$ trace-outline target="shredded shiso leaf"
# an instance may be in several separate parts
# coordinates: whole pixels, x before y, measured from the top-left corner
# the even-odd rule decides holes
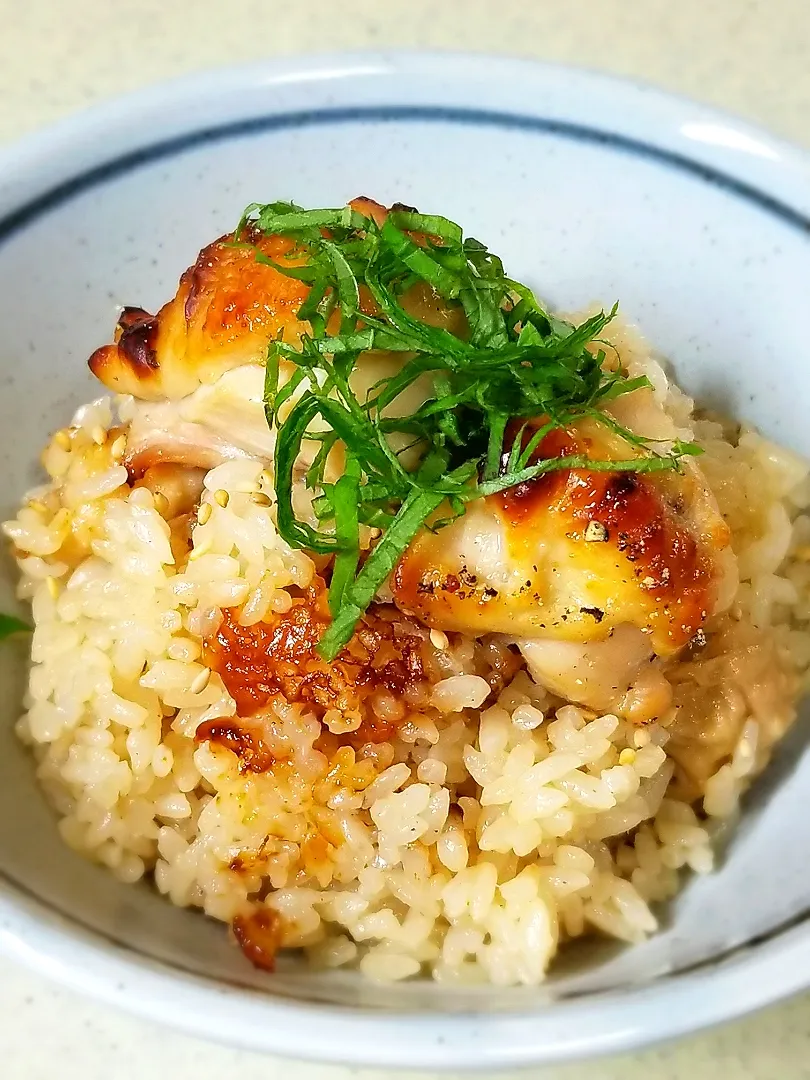
[[[334,556],[329,601],[333,619],[317,647],[331,661],[349,640],[360,618],[420,528],[438,529],[463,513],[468,503],[559,469],[648,472],[677,469],[682,456],[700,452],[694,444],[677,442],[664,452],[620,425],[603,410],[607,402],[650,384],[607,365],[598,338],[617,311],[601,312],[574,326],[547,312],[527,286],[507,276],[500,259],[447,218],[394,208],[381,224],[355,208],[303,210],[290,202],[248,206],[237,230],[235,242],[250,243],[257,233],[289,238],[290,252],[274,261],[256,248],[256,257],[311,287],[297,314],[311,329],[296,342],[272,341],[266,361],[265,408],[268,424],[277,431],[275,478],[279,534],[292,546]],[[582,455],[539,457],[545,436],[587,418],[606,425],[628,445],[626,460],[595,460]],[[464,336],[413,318],[402,299],[417,286],[428,289],[451,311],[463,312]],[[371,349],[403,354],[400,370],[380,380],[360,399],[352,389],[351,376],[360,356]],[[298,517],[293,507],[294,470],[305,442],[320,444],[304,479],[312,494],[317,526]],[[415,381],[428,376],[433,386],[421,405],[408,416],[390,416],[390,408]],[[343,475],[335,483],[326,480],[327,459],[338,444],[344,453]],[[378,529],[379,541],[361,562],[361,526]],[[293,377],[281,382],[281,363],[294,363]]]

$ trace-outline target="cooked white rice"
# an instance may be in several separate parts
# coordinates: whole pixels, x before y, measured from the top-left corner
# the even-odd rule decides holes
[[[805,463],[754,433],[700,418],[694,429],[706,452],[700,462],[732,531],[742,579],[732,610],[708,628],[706,650],[668,670],[681,711],[642,727],[554,699],[515,661],[493,704],[490,687],[507,651],[501,643],[424,632],[433,684],[429,696],[403,702],[382,696],[374,708],[399,718],[395,738],[354,748],[339,741],[358,721],[336,709],[323,719],[335,738],[315,748],[324,726],[304,705],[278,702],[261,716],[262,738],[277,764],[265,772],[245,769],[232,749],[193,737],[203,722],[235,716],[236,706],[202,646],[227,608],[239,608],[243,627],[291,607],[290,587],[305,588],[316,571],[311,559],[283,543],[274,528],[270,479],[256,460],[233,461],[208,472],[187,555],[173,540],[163,502],[145,487],[130,488],[125,467],[127,401],[118,402],[123,426],[115,426],[111,403],[104,399],[80,410],[72,426],[57,433],[42,455],[50,482],[29,494],[16,519],[5,524],[22,572],[18,594],[33,605],[32,670],[18,735],[31,746],[65,841],[130,883],[147,876],[174,904],[194,906],[231,925],[250,958],[269,965],[276,946],[302,948],[317,966],[356,966],[373,979],[396,980],[422,973],[450,982],[539,983],[561,943],[595,930],[634,943],[656,930],[655,903],[676,891],[682,867],[701,873],[712,870],[711,818],[733,815],[741,792],[793,718],[799,675],[810,665],[810,489]],[[645,360],[645,368],[681,424],[690,425],[690,402],[668,387],[659,365]]]

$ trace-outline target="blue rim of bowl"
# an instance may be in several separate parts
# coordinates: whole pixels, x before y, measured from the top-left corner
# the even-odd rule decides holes
[[[0,245],[45,214],[73,198],[142,167],[221,141],[316,126],[332,126],[355,123],[444,123],[547,135],[598,146],[677,170],[748,203],[810,236],[810,217],[789,204],[732,175],[689,156],[612,131],[550,118],[502,111],[459,107],[420,105],[379,105],[311,109],[264,115],[202,128],[130,151],[81,172],[23,204],[0,219]]]
[[[676,170],[742,200],[806,235],[810,234],[810,216],[753,184],[695,158],[620,133],[576,123],[507,111],[436,105],[379,105],[311,109],[276,113],[205,127],[141,147],[84,170],[26,202],[0,219],[0,245],[38,219],[73,198],[139,168],[218,141],[311,126],[363,122],[441,122],[544,134],[595,145]],[[664,1032],[626,1033],[617,1043],[604,1034],[584,1050],[544,1050],[533,1036],[527,1036],[517,1054],[502,1053],[486,1060],[458,1053],[449,1060],[439,1060],[440,1055],[421,1055],[417,1062],[447,1068],[465,1064],[471,1068],[553,1062],[641,1046],[735,1016],[802,988],[794,977],[788,992],[763,988],[732,1008],[718,1008],[708,1019],[699,1017],[687,1024],[670,1021]],[[53,921],[52,932],[64,938],[61,922],[78,926],[90,940],[88,948],[98,948],[94,941],[103,942],[147,965],[145,975],[178,974],[205,988],[221,987],[222,981],[173,963],[167,963],[69,915],[3,871],[0,878]],[[726,973],[739,956],[767,944],[774,946],[808,921],[809,909],[782,920],[777,926],[713,956],[658,976],[654,983],[688,984],[692,976],[706,970]],[[345,1024],[353,1014],[361,1027],[378,1017],[403,1022],[407,1028],[425,1014],[382,1014],[309,1000],[287,1000],[269,996],[263,1000],[282,1017],[300,1009],[340,1018]],[[394,1064],[390,1053],[355,1055],[335,1052],[335,1047],[302,1046],[291,1050],[287,1038],[258,1040],[255,1047],[291,1054],[296,1052],[315,1060]],[[607,76],[569,69],[568,75],[608,87],[641,90],[654,95],[662,106],[679,102],[671,95]],[[616,987],[559,996],[558,1000],[574,1004],[613,998],[619,988],[632,996],[650,983],[628,990]],[[112,988],[105,976],[69,979],[62,966],[62,979],[99,997]],[[48,957],[20,942],[20,948],[10,950],[46,969]],[[472,1002],[471,1012],[443,1017],[449,1029],[456,1021],[484,1021]],[[541,1014],[522,1011],[500,1015],[529,1024],[538,1022]],[[163,1018],[145,1004],[128,1002],[135,1012],[157,1019]],[[554,65],[499,59],[500,65],[515,63],[541,71]],[[261,997],[256,989],[237,982],[228,984],[231,990]],[[192,1033],[203,1034],[196,1025],[173,1016],[173,1022]],[[175,80],[175,85],[191,84],[197,77]],[[114,987],[126,1004],[125,987]],[[147,95],[142,92],[128,96],[132,102]],[[717,118],[728,121],[724,114],[709,110]],[[89,111],[100,115],[104,106]],[[445,1040],[436,1036],[437,1049]]]

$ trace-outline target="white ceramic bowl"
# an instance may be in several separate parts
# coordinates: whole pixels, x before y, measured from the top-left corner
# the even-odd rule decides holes
[[[805,412],[810,386],[806,354],[807,289],[810,278],[810,189],[807,157],[738,121],[645,88],[572,71],[507,60],[413,54],[292,60],[184,80],[100,107],[2,153],[0,158],[1,508],[5,516],[36,475],[37,454],[48,432],[68,419],[74,406],[97,393],[84,366],[91,349],[109,338],[119,304],[161,304],[203,243],[232,227],[248,201],[291,198],[305,205],[339,205],[358,192],[447,214],[503,255],[510,269],[563,309],[619,299],[692,392],[735,412],[797,449],[810,449]],[[125,887],[63,849],[12,729],[24,679],[22,645],[0,649],[3,695],[0,728],[0,944],[9,954],[74,987],[196,1034],[297,1056],[386,1065],[481,1068],[560,1060],[633,1047],[734,1016],[810,984],[810,819],[803,796],[810,774],[801,721],[750,798],[718,873],[690,884],[665,917],[663,932],[644,946],[573,954],[541,990],[454,990],[423,981],[379,988],[352,974],[316,974],[286,960],[272,977],[249,969],[220,924],[170,906],[145,886]]]

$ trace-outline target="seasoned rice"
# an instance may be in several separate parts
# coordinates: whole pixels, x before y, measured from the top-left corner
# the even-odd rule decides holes
[[[677,422],[706,448],[700,463],[731,531],[741,579],[731,609],[706,627],[706,643],[667,668],[676,706],[657,722],[640,726],[557,699],[533,681],[519,656],[496,638],[480,640],[425,630],[382,607],[356,662],[378,679],[363,690],[342,672],[306,671],[323,696],[317,711],[299,684],[276,684],[246,727],[217,652],[217,633],[254,643],[263,626],[290,626],[319,588],[319,565],[280,539],[273,520],[272,481],[258,460],[234,460],[207,472],[194,514],[174,514],[171,493],[130,485],[124,457],[129,402],[101,400],[81,409],[70,427],[56,433],[42,455],[49,482],[29,494],[15,519],[4,525],[20,566],[19,595],[33,605],[32,672],[18,735],[30,746],[65,842],[130,884],[146,876],[174,904],[197,907],[228,924],[250,960],[271,968],[277,947],[301,948],[318,967],[356,967],[375,980],[397,980],[423,973],[450,983],[538,984],[562,943],[595,931],[635,943],[656,930],[655,904],[677,891],[683,870],[712,870],[712,820],[734,815],[740,795],[794,718],[796,697],[810,661],[810,485],[806,463],[746,428],[691,414],[691,402],[669,385],[656,362],[636,354],[634,373],[644,369]]]

